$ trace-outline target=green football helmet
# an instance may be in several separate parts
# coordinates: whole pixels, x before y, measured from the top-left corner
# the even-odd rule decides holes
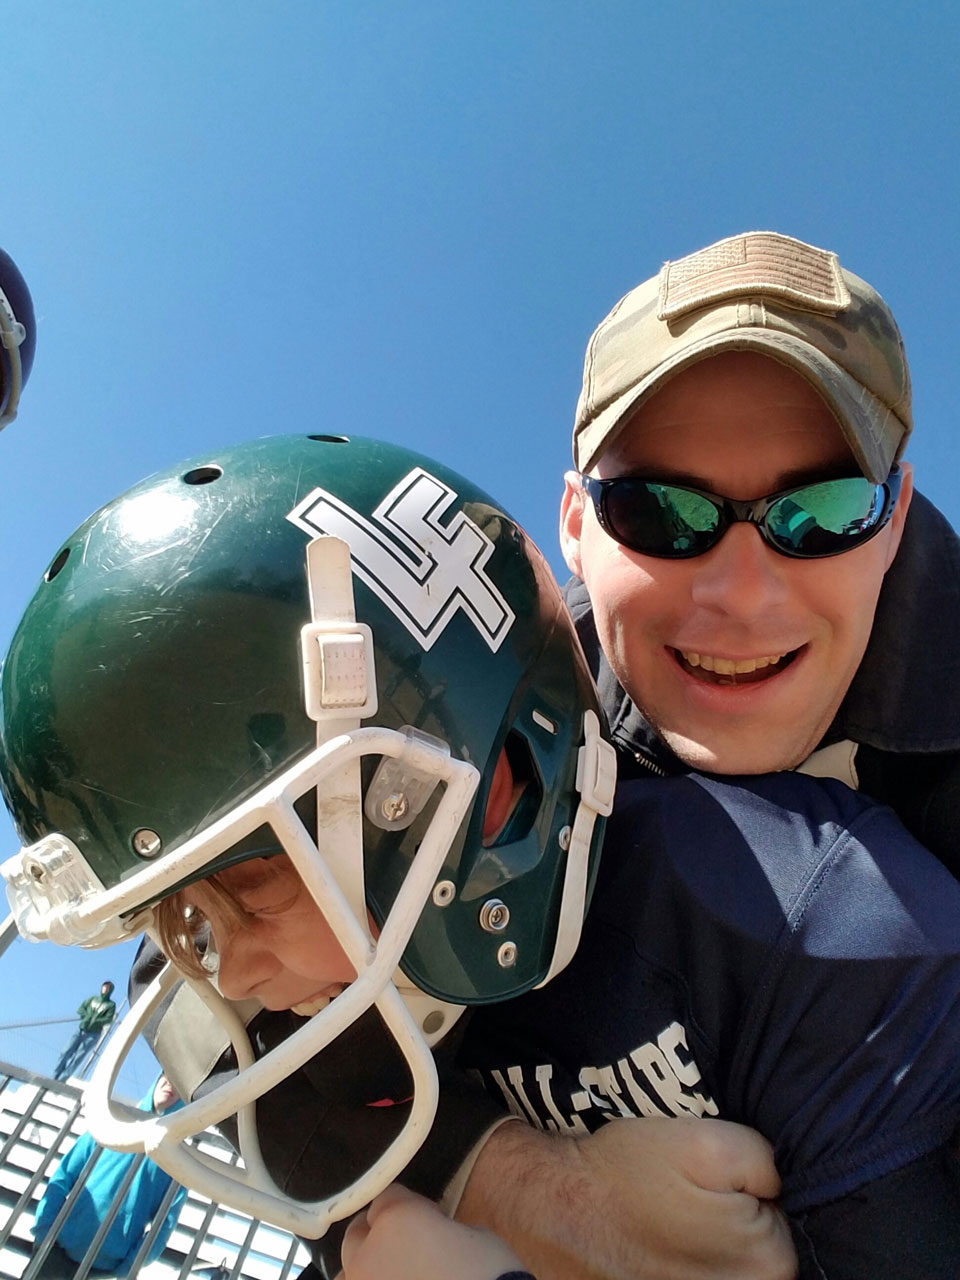
[[[431,1050],[466,1005],[502,1000],[545,983],[569,961],[577,944],[615,781],[613,751],[603,739],[595,690],[557,586],[538,549],[497,503],[462,477],[403,448],[366,439],[301,434],[262,439],[193,460],[146,480],[95,513],[55,554],[13,638],[0,675],[0,786],[25,848],[1,867],[19,929],[28,938],[98,948],[154,929],[153,906],[172,892],[248,858],[287,853],[359,976],[279,1047],[256,1062],[241,1020],[210,979],[186,979],[228,1030],[242,1069],[230,1083],[172,1115],[132,1114],[112,1098],[117,1073],[135,1038],[179,976],[166,970],[113,1035],[94,1077],[89,1120],[99,1142],[148,1153],[176,1178],[210,1196],[309,1237],[359,1208],[402,1169],[431,1127],[438,1085]],[[293,1202],[274,1186],[259,1155],[253,1109],[254,1100],[318,1052],[374,1005],[400,1047],[414,1079],[414,1099],[405,1129],[365,1176],[327,1201]],[[245,1169],[236,1177],[185,1139],[236,1112]],[[483,815],[501,751],[523,789],[501,831],[483,838]]]

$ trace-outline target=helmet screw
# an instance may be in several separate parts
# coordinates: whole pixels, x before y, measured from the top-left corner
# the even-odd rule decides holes
[[[432,899],[435,905],[439,907],[446,907],[454,900],[456,893],[456,889],[454,883],[449,880],[438,881],[433,890]]]
[[[399,792],[386,796],[381,804],[381,812],[384,818],[390,821],[396,821],[406,816],[409,806],[408,800],[404,794]]]
[[[134,850],[141,858],[153,858],[161,851],[162,843],[160,836],[154,831],[144,828],[135,832],[132,838],[132,845]]]
[[[425,1017],[422,1024],[422,1030],[427,1034],[431,1034],[440,1030],[444,1024],[445,1018],[443,1012],[439,1010],[432,1010]]]
[[[562,851],[568,851],[571,843],[572,835],[572,830],[570,826],[564,826],[558,834],[558,843]]]
[[[498,950],[497,956],[498,964],[504,968],[509,968],[515,965],[517,957],[517,948],[515,943],[511,942],[504,942]]]
[[[492,898],[483,904],[479,913],[479,921],[481,928],[488,932],[497,933],[502,932],[508,925],[510,918],[509,909],[501,899]]]

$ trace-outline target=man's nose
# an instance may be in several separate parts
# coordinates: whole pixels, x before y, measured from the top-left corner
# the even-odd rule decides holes
[[[788,598],[788,573],[791,567],[790,561],[776,552],[765,543],[758,529],[745,522],[738,522],[729,527],[717,545],[704,555],[696,559],[692,591],[694,602],[700,607],[721,613],[745,622],[753,622],[770,610],[782,606]]]

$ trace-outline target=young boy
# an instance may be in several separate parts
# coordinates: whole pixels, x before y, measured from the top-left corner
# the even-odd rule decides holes
[[[611,748],[601,739],[596,696],[557,586],[539,552],[494,501],[461,477],[404,449],[357,438],[291,435],[252,442],[153,477],[97,512],[54,556],[3,663],[1,771],[4,794],[27,848],[3,867],[21,932],[70,944],[101,945],[148,930],[191,977],[174,999],[184,1029],[197,1010],[216,1009],[245,1071],[226,1087],[165,1118],[123,1117],[102,1088],[174,981],[163,977],[111,1040],[90,1101],[90,1127],[107,1145],[144,1149],[182,1182],[311,1237],[364,1204],[407,1164],[431,1125],[438,1079],[431,1051],[470,1004],[503,999],[552,979],[575,951],[614,783]],[[385,1035],[385,1082],[360,1095],[367,1115],[387,1110],[399,1119],[384,1147],[324,1190],[294,1202],[267,1173],[277,1165],[268,1137],[261,1157],[251,1104],[324,1051],[340,1054],[372,1025]],[[237,1113],[246,1172],[236,1179],[199,1159],[185,1137]],[[288,1035],[265,1057],[216,989],[283,1017]],[[184,1053],[165,1065],[184,1098],[191,1037]],[[500,1111],[476,1090],[485,1125]],[[301,1124],[322,1123],[324,1108],[310,1107]]]

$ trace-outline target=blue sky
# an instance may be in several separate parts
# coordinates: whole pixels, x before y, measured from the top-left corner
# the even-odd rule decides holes
[[[640,0],[277,0],[0,3],[4,56],[2,246],[16,258],[32,287],[40,330],[35,367],[17,422],[0,436],[0,645],[5,646],[29,595],[62,539],[96,507],[145,475],[185,458],[260,435],[307,429],[377,435],[437,456],[492,491],[528,528],[561,574],[555,518],[586,341],[596,323],[627,289],[671,259],[738,230],[774,228],[832,249],[887,297],[903,329],[914,377],[916,432],[910,451],[922,490],[960,523],[954,389],[958,359],[958,63],[960,32],[952,7],[853,3],[644,3]],[[123,987],[126,954],[82,954],[18,943],[5,956],[1,1022],[66,1015],[107,976]],[[49,1068],[65,1029],[0,1034],[0,1056]],[[0,819],[0,855],[17,848],[11,825]],[[127,1082],[132,1094],[149,1085],[150,1063]]]

